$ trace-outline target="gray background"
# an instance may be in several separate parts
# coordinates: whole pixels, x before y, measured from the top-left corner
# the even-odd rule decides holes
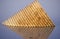
[[[3,21],[7,19],[11,16],[17,12],[21,9],[25,7],[27,5],[34,1],[35,0],[0,0],[0,39],[24,39],[22,37],[18,35],[14,32],[8,29],[8,28],[1,24]],[[51,34],[48,39],[60,39],[60,0],[39,0],[39,1],[49,16],[54,23],[55,24],[55,28]]]

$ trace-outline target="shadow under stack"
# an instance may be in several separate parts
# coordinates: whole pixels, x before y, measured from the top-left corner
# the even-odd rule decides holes
[[[20,35],[25,39],[47,39],[49,35],[52,31],[54,29],[54,25],[50,19],[47,15],[43,8],[42,7],[40,3],[39,5],[39,2],[35,0],[35,1],[25,7],[25,8],[18,12],[13,16],[6,21],[3,22],[4,26],[5,25],[12,30]]]

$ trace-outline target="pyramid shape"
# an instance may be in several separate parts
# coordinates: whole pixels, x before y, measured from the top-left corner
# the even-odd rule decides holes
[[[25,7],[25,8],[18,12],[13,16],[7,20],[2,23],[5,25],[15,32],[22,36],[23,36],[24,39],[47,39],[49,35],[52,31],[54,29],[54,25],[50,19],[47,15],[43,8],[42,7],[39,3],[40,2],[36,1],[33,2],[29,5]]]

